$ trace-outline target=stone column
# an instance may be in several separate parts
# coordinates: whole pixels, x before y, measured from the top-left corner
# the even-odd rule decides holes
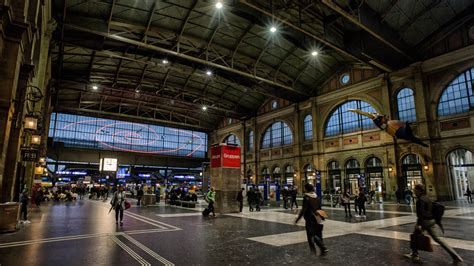
[[[223,145],[211,148],[211,167],[212,185],[216,192],[216,201],[214,205],[215,211],[222,214],[239,212],[239,207],[236,198],[237,194],[240,189],[240,147],[235,147]],[[236,161],[235,166],[231,165],[230,161]],[[232,150],[226,150],[226,148],[232,149],[236,149],[234,153]],[[231,157],[236,156],[238,157]]]
[[[10,200],[11,184],[10,180],[7,181],[5,175],[5,167],[15,167],[15,165],[12,166],[7,160],[8,144],[10,140],[10,135],[15,108],[14,109],[13,98],[16,94],[16,91],[20,69],[20,65],[22,53],[20,43],[18,42],[7,41],[3,40],[3,50],[0,59],[0,86],[0,166],[0,202],[4,202]]]

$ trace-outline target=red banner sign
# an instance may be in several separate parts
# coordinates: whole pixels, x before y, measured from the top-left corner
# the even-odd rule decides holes
[[[240,147],[236,146],[222,146],[222,167],[229,168],[240,168],[241,164],[241,160],[240,155],[241,152]]]
[[[211,148],[211,168],[214,168],[221,167],[221,146],[216,146]]]
[[[226,168],[240,168],[241,164],[240,151],[240,147],[236,146],[221,146],[211,147],[211,168],[223,167]]]

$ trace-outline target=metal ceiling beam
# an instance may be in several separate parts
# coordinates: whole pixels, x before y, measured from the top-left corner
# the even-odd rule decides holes
[[[273,20],[283,24],[310,37],[327,46],[341,54],[354,60],[362,63],[366,63],[361,59],[360,59],[339,47],[323,38],[316,35],[312,33],[281,18],[274,15],[270,12],[250,3],[246,0],[240,0],[240,2],[247,6],[264,14],[272,18]]]
[[[80,31],[94,34],[125,43],[126,43],[162,53],[168,54],[174,56],[190,61],[209,66],[214,68],[219,69],[245,77],[254,80],[263,82],[269,85],[275,86],[301,95],[306,97],[308,96],[305,92],[298,91],[293,88],[288,86],[268,79],[235,69],[211,62],[198,58],[171,50],[157,46],[145,43],[121,36],[87,28],[79,26],[68,24],[64,24],[64,26],[73,29]]]
[[[154,4],[148,19],[146,28],[143,34],[142,41],[145,41],[143,42],[147,43],[147,34],[149,29],[152,22],[152,18],[153,18],[155,12],[158,5],[158,0],[155,0]]]
[[[89,72],[87,81],[90,82],[92,73],[93,66],[94,64],[94,60],[96,53],[96,51],[93,51],[91,55],[91,58],[89,64]]]
[[[180,28],[180,32],[177,38],[176,45],[177,49],[177,53],[181,52],[180,51],[180,42],[184,31],[187,24],[194,9],[197,4],[198,1],[197,0],[193,0],[193,2]]]
[[[402,25],[400,26],[399,31],[403,33],[404,32],[417,20],[421,17],[428,12],[429,12],[440,3],[441,3],[441,0],[436,0],[432,2],[427,6],[424,6],[424,8],[419,10],[416,14],[412,14],[414,15],[406,22]],[[423,5],[423,1],[420,1],[416,3],[421,3],[419,4]]]
[[[398,0],[390,0],[390,3],[386,9],[385,7],[385,9],[381,14],[381,23],[384,22],[385,19],[387,15],[391,13],[392,8],[400,1]]]
[[[231,68],[234,68],[234,58],[240,45],[243,41],[248,32],[252,29],[255,24],[254,23],[250,23],[246,28],[244,32],[240,37],[237,44],[234,49],[231,58]]]
[[[407,54],[399,48],[394,45],[383,37],[361,22],[341,8],[331,0],[321,0],[322,3],[329,8],[335,12],[339,14],[368,33],[377,39],[397,52],[413,62],[416,60],[411,57],[411,56]]]
[[[209,125],[209,127],[206,127],[199,124],[195,124],[178,122],[167,120],[157,118],[153,118],[139,117],[120,113],[112,112],[101,111],[92,109],[77,108],[64,106],[55,106],[55,111],[59,112],[64,111],[62,112],[83,113],[87,113],[99,115],[106,115],[112,117],[128,119],[135,121],[138,119],[142,121],[147,121],[155,124],[160,123],[166,125],[174,125],[186,128],[191,128],[199,130],[207,131],[215,128],[215,125]]]
[[[116,3],[116,0],[113,0],[112,4],[110,9],[109,16],[107,24],[107,32],[110,32],[110,25],[112,20],[114,8]]]

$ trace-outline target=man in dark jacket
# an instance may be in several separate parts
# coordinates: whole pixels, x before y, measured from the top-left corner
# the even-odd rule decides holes
[[[458,255],[454,249],[447,244],[444,240],[439,237],[439,232],[436,227],[436,223],[432,213],[433,203],[426,194],[426,191],[424,186],[418,183],[415,187],[415,194],[418,200],[417,200],[416,204],[417,222],[415,227],[415,231],[427,231],[432,238],[436,242],[447,251],[453,260],[453,264],[456,265],[464,260]],[[415,262],[420,262],[420,258],[416,249],[412,249],[412,254],[407,254],[404,256]]]
[[[243,206],[243,194],[244,188],[242,188],[238,193],[236,199],[239,203],[239,212],[242,212]]]
[[[255,210],[253,209],[253,205],[255,201],[255,193],[252,187],[250,187],[248,193],[247,191],[247,196],[249,207],[249,211],[253,212],[251,211]]]
[[[323,224],[318,223],[314,214],[317,210],[321,210],[321,200],[319,199],[314,191],[314,186],[308,183],[304,187],[306,193],[303,198],[303,207],[300,212],[296,220],[295,221],[295,225],[303,216],[306,222],[305,226],[307,237],[308,244],[312,253],[316,254],[315,244],[319,247],[321,251],[321,255],[327,254],[328,250],[325,246],[323,242],[322,232],[323,228]]]
[[[21,209],[21,213],[20,217],[22,218],[21,222],[24,223],[29,223],[31,222],[27,220],[27,211],[29,198],[28,194],[28,190],[25,188],[24,188],[20,196]]]
[[[144,193],[142,187],[139,187],[139,188],[137,192],[137,206],[140,206],[141,204],[141,200]]]

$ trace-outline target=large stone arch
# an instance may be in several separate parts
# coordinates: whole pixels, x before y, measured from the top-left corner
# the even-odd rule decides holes
[[[452,67],[449,71],[441,72],[443,76],[434,84],[430,86],[430,90],[432,91],[431,96],[430,102],[431,104],[430,109],[435,118],[438,118],[438,106],[439,100],[448,85],[456,78],[463,73],[469,69],[474,67],[474,63],[472,61],[468,61],[461,64],[452,66]]]

